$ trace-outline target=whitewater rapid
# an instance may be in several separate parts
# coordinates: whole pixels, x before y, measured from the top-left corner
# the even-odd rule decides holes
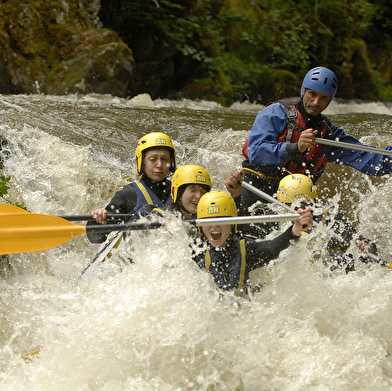
[[[263,288],[246,300],[218,292],[208,275],[191,262],[189,242],[178,222],[173,221],[168,229],[131,233],[132,245],[125,248],[88,283],[77,284],[79,277],[99,247],[81,235],[60,246],[41,252],[11,255],[0,264],[0,288],[1,390],[273,390],[390,390],[392,386],[392,337],[390,331],[392,316],[392,271],[373,263],[356,262],[356,271],[348,274],[341,272],[333,273],[321,262],[315,262],[314,250],[323,251],[328,231],[319,230],[312,238],[306,238],[282,252],[279,258],[253,276],[262,282]],[[242,162],[241,149],[260,106],[244,103],[225,108],[211,102],[151,100],[144,95],[128,100],[99,95],[54,97],[54,96],[0,96],[0,134],[7,142],[8,157],[4,162],[4,173],[11,176],[9,195],[12,200],[24,203],[30,212],[54,215],[86,214],[94,208],[106,205],[116,191],[126,183],[120,181],[135,173],[134,151],[138,138],[149,131],[163,131],[171,136],[177,150],[178,164],[201,164],[211,175],[214,189],[224,190],[224,179]],[[340,206],[361,233],[375,241],[382,259],[390,260],[392,185],[390,176],[371,179],[346,167],[330,167],[320,181],[320,194]],[[362,141],[382,148],[392,144],[392,108],[383,102],[332,102],[326,114]],[[40,351],[27,362],[20,354],[36,350]],[[134,264],[126,263],[127,258],[133,258]]]

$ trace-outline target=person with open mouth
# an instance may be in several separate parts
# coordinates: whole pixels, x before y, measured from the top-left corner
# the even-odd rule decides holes
[[[211,273],[217,286],[224,290],[237,290],[238,295],[247,294],[249,286],[249,274],[251,270],[267,265],[273,259],[278,257],[281,251],[287,248],[293,240],[298,240],[302,232],[307,230],[313,225],[313,220],[310,206],[304,209],[300,208],[295,212],[302,216],[297,220],[283,233],[271,240],[257,240],[250,238],[237,236],[237,227],[233,225],[216,225],[199,227],[200,236],[207,244],[207,248],[194,257],[200,268],[205,269]],[[237,208],[235,202],[230,194],[222,191],[212,191],[202,196],[197,206],[197,219],[228,217],[237,217]]]

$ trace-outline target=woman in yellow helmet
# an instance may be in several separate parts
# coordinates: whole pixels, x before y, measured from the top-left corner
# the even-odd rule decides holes
[[[209,174],[203,167],[196,165],[185,165],[178,168],[173,175],[171,189],[171,198],[169,203],[163,208],[154,208],[148,205],[147,205],[140,210],[135,218],[136,220],[140,216],[144,216],[148,215],[152,212],[161,216],[165,215],[166,212],[171,212],[179,215],[186,220],[195,219],[197,211],[197,206],[200,199],[203,195],[211,190],[211,180]]]
[[[196,218],[198,202],[203,195],[211,190],[211,180],[209,174],[203,167],[195,165],[184,165],[176,170],[173,176],[171,189],[172,203],[171,209],[180,212],[185,219],[192,219]]]
[[[280,235],[271,240],[256,241],[255,239],[237,237],[237,227],[233,225],[225,225],[203,226],[199,231],[203,239],[207,242],[208,248],[194,258],[200,267],[209,271],[213,276],[214,280],[218,287],[224,290],[236,289],[238,294],[246,293],[249,278],[249,274],[251,270],[265,265],[278,256],[282,250],[288,247],[291,239],[299,240],[302,231],[309,229],[312,224],[312,217],[310,208],[296,210],[302,216],[288,229]],[[225,192],[219,191],[212,191],[201,198],[197,208],[197,219],[228,217],[237,217],[237,208],[232,196]]]
[[[171,181],[167,178],[170,173],[176,171],[176,155],[174,146],[169,136],[163,133],[157,132],[153,132],[144,136],[139,140],[135,151],[136,165],[138,176],[138,180],[125,186],[122,190],[118,191],[105,209],[96,209],[91,212],[91,216],[96,220],[87,224],[107,224],[107,213],[132,214],[137,213],[140,209],[146,205],[163,208],[169,199],[171,190]],[[98,234],[90,232],[86,234],[92,243],[100,243],[106,240],[107,234]]]

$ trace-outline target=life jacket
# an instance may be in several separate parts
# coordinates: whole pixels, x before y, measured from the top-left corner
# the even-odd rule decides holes
[[[292,160],[281,165],[281,166],[291,173],[310,174],[314,182],[316,182],[323,172],[328,161],[327,157],[322,152],[322,144],[315,143],[310,150],[306,150],[302,155],[302,158],[295,162]],[[299,139],[301,132],[307,129],[304,119],[295,105],[285,105],[288,113],[288,122],[287,127],[279,136],[277,141],[280,142],[296,143]],[[322,129],[318,129],[318,137],[325,138],[330,134],[329,121],[326,117],[323,116]],[[242,151],[244,156],[248,159],[248,144],[249,140],[246,140]]]
[[[226,290],[237,289],[237,296],[241,296],[247,292],[247,282],[249,279],[249,274],[246,269],[246,239],[243,238],[237,241],[237,248],[236,257],[234,265],[227,282],[225,284],[226,288],[220,287]],[[219,271],[215,268],[213,260],[213,254],[207,249],[204,259],[205,259],[205,266],[206,270],[210,272],[213,276],[213,277],[219,287],[219,279],[217,282],[217,278],[219,275]]]
[[[158,208],[163,208],[166,204],[171,203],[171,197],[169,197],[165,204],[161,201],[143,181],[140,180],[132,183],[137,195],[137,203],[135,207],[132,212],[134,214],[142,208],[147,205],[152,205],[150,206]]]
[[[248,147],[249,139],[247,139],[244,144],[242,150],[242,152],[245,158],[248,159]]]
[[[290,161],[283,164],[282,167],[285,167],[289,172],[294,173],[306,174],[310,173],[314,182],[316,182],[323,172],[328,161],[327,157],[322,152],[323,145],[316,142],[310,150],[306,150],[302,155],[302,159],[299,161]],[[295,105],[288,105],[286,108],[288,112],[288,123],[287,127],[278,138],[278,142],[285,142],[296,143],[299,139],[302,131],[306,130],[306,125],[304,120]],[[318,130],[317,128],[319,137],[326,138],[329,130],[327,120],[323,115],[322,128]]]

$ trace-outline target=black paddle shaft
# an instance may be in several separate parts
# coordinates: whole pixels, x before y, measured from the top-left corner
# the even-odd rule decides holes
[[[59,217],[69,221],[95,221],[95,219],[90,215],[72,215],[70,216],[57,216]],[[130,214],[108,214],[107,216],[107,220],[110,221],[124,221],[129,219],[134,215]]]
[[[162,227],[163,224],[159,222],[147,222],[149,223],[141,222],[132,222],[125,224],[104,224],[90,225],[86,226],[86,231],[104,233],[109,233],[113,231],[141,230],[150,229],[156,229]]]

